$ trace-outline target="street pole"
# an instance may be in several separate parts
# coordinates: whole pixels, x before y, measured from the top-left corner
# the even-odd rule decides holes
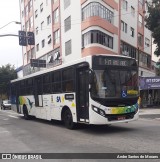
[[[138,52],[137,50],[138,54],[138,77],[140,75],[139,72],[139,67],[140,59],[140,55],[139,46],[138,48]]]
[[[5,25],[1,27],[0,28],[1,29],[2,29],[8,25],[12,23],[18,24],[22,24],[20,23],[22,22],[12,21],[10,22]]]

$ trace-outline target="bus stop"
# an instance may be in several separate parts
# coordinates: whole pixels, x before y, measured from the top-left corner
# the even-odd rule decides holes
[[[140,78],[139,85],[140,92],[141,102],[141,106],[139,107],[160,107],[160,77],[156,76],[158,77],[140,77],[139,80]]]

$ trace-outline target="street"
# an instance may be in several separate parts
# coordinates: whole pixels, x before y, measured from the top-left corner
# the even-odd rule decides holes
[[[151,118],[141,116],[139,120],[134,122],[128,123],[119,124],[107,126],[91,126],[84,125],[75,130],[69,130],[65,128],[61,122],[57,122],[55,121],[51,122],[37,119],[31,120],[24,120],[23,116],[16,113],[11,110],[0,110],[0,152],[3,153],[158,153],[160,149],[159,140],[160,142],[160,120],[157,116],[153,119],[153,114]]]

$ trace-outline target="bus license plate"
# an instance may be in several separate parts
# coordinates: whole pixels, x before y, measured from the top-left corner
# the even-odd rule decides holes
[[[125,117],[123,116],[121,116],[116,119],[120,120],[125,120]]]

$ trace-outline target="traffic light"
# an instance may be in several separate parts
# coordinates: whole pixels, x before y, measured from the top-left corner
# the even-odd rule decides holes
[[[19,33],[19,45],[24,46],[28,45],[27,44],[26,36],[26,32],[24,31],[18,31]]]
[[[35,45],[35,41],[34,34],[33,32],[27,32],[28,45]]]

